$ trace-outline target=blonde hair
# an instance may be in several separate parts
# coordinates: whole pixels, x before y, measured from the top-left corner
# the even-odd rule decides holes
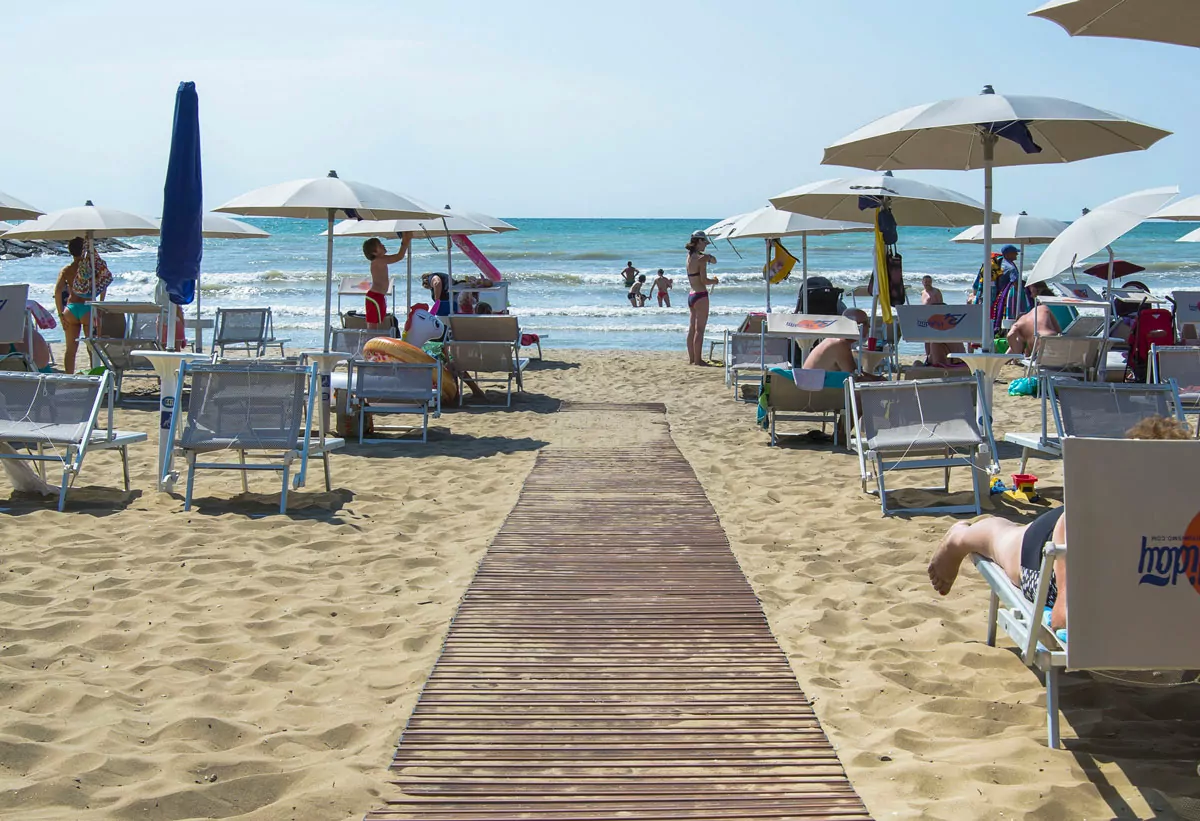
[[[1127,439],[1156,440],[1186,440],[1191,438],[1188,426],[1173,418],[1158,416],[1153,416],[1142,420],[1127,431],[1125,435]]]

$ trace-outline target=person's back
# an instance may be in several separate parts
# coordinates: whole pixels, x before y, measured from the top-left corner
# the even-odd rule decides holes
[[[632,261],[628,261],[626,267],[621,273],[626,287],[632,287],[635,281],[637,276],[640,272],[633,265]]]
[[[652,291],[657,291],[657,298],[659,307],[670,307],[670,298],[669,291],[673,284],[672,279],[666,277],[663,269],[658,269],[656,278],[652,284]]]

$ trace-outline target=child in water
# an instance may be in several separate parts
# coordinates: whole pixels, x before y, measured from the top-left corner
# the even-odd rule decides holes
[[[665,276],[663,269],[658,269],[656,278],[652,284],[652,292],[657,290],[657,303],[659,307],[671,307],[669,291],[673,284],[673,280]]]
[[[643,274],[639,274],[636,282],[634,282],[627,296],[630,301],[632,306],[639,308],[644,307],[647,297],[646,295],[642,293],[642,288],[646,281],[646,276]]]

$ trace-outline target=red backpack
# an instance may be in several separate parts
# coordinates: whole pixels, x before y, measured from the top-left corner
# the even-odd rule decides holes
[[[1174,314],[1170,311],[1162,308],[1145,308],[1137,312],[1132,328],[1129,343],[1130,347],[1127,360],[1127,371],[1131,372],[1136,382],[1146,382],[1151,345],[1167,346],[1175,344]]]

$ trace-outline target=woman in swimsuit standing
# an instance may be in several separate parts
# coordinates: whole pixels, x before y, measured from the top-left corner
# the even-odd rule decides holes
[[[717,262],[716,257],[704,252],[710,242],[703,230],[692,233],[691,238],[685,247],[688,252],[686,267],[689,284],[688,304],[690,316],[687,344],[689,364],[702,366],[709,364],[703,360],[701,355],[705,330],[709,314],[709,297],[708,286],[718,284],[718,279],[708,276],[707,271],[708,264]]]
[[[88,259],[84,239],[76,236],[67,245],[73,260],[60,271],[54,290],[55,301],[65,338],[64,373],[74,373],[80,333],[86,335],[85,328],[91,310],[87,302],[92,299],[103,300],[112,277],[105,262],[96,253],[94,263]],[[95,281],[92,280],[92,265],[95,269]]]

